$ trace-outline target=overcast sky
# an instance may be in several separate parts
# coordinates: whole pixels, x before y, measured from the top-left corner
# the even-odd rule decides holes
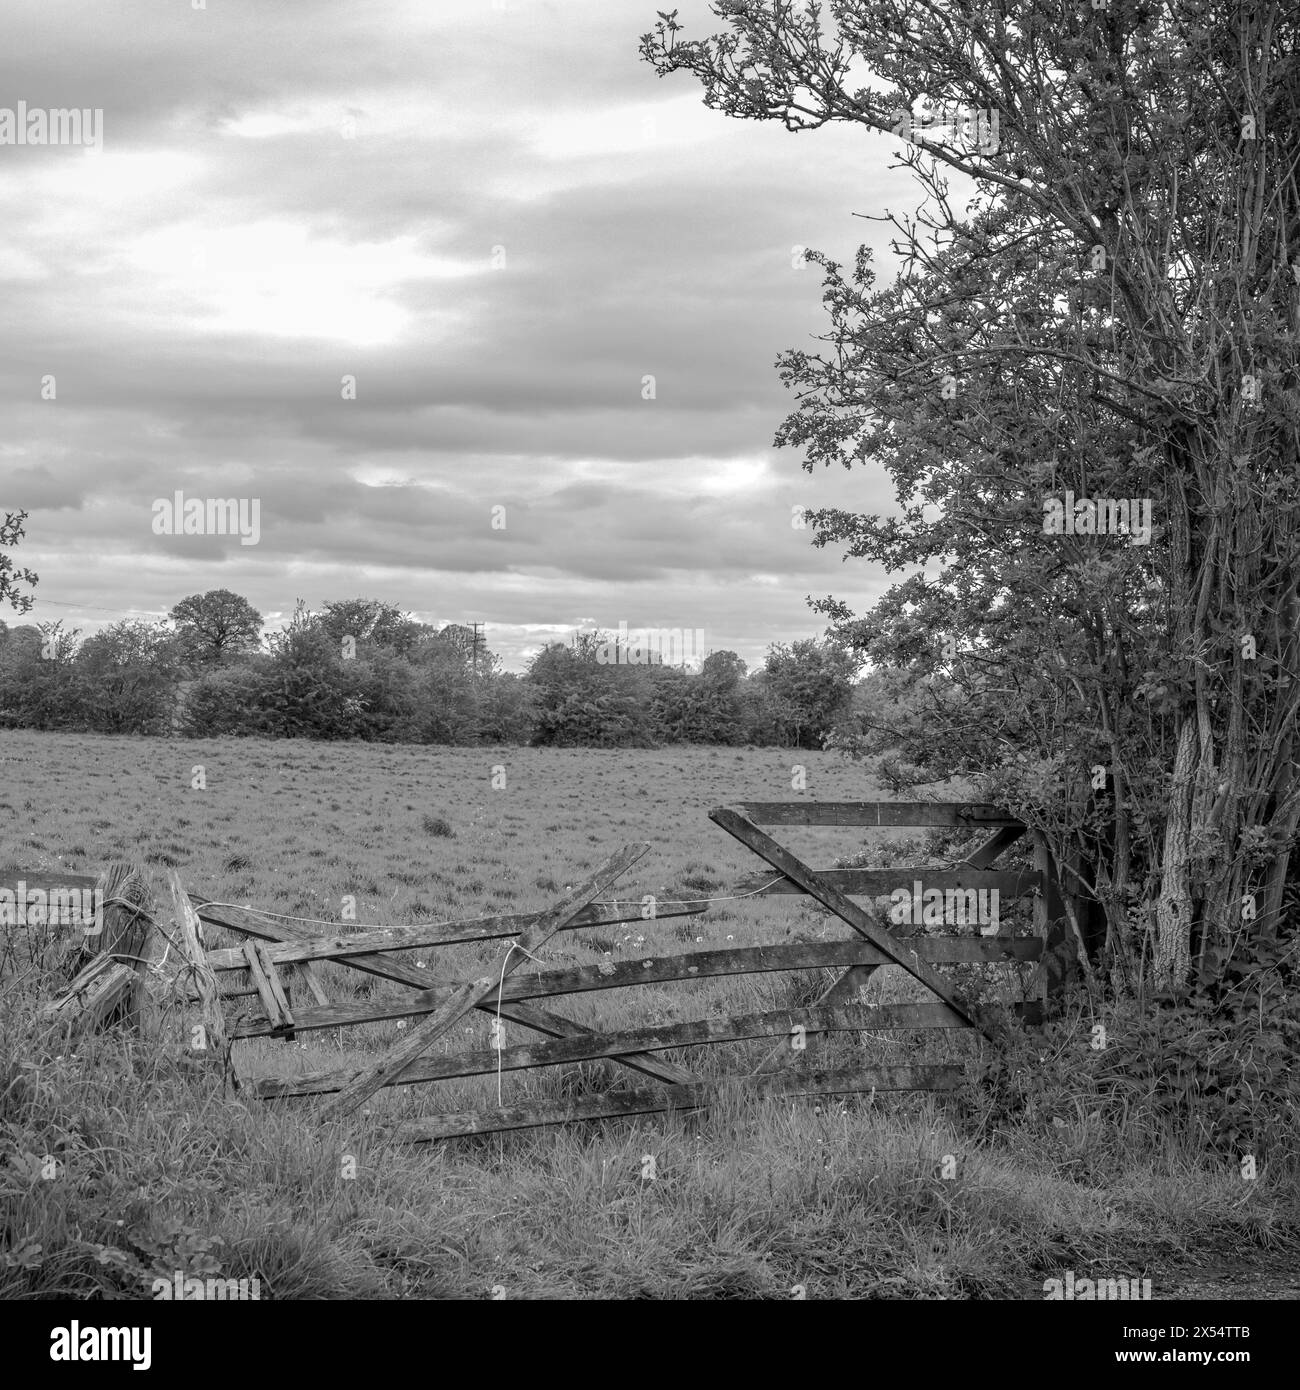
[[[913,208],[913,184],[890,165],[893,142],[858,128],[798,134],[709,112],[689,75],[659,79],[636,52],[657,0],[205,0],[6,0],[0,108],[102,108],[102,150],[0,144],[0,393],[0,508],[30,511],[19,559],[41,575],[29,621],[61,618],[88,633],[122,616],[160,616],[183,596],[221,586],[246,596],[275,628],[295,606],[361,595],[394,601],[429,623],[484,621],[489,645],[516,671],[542,642],[588,625],[703,629],[706,644],[760,662],[768,644],[822,631],[804,596],[834,593],[861,610],[886,578],[790,526],[794,504],[888,510],[892,495],[878,472],[802,472],[799,452],[771,448],[774,431],[794,403],[773,369],[778,353],[825,331],[818,270],[792,267],[799,244],[848,260],[861,240],[884,247],[882,228],[852,215]],[[184,496],[259,499],[260,538],[154,535],[154,501]],[[720,29],[699,0],[678,4],[690,37]]]

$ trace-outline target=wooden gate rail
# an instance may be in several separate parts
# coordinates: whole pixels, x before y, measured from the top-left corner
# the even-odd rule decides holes
[[[775,1036],[789,1036],[801,1027],[806,1033],[887,1031],[917,1028],[958,1028],[967,1026],[944,1004],[898,1004],[866,1010],[835,1008],[789,1009],[664,1025],[651,1025],[616,1033],[593,1033],[584,1037],[518,1045],[497,1050],[483,1049],[416,1062],[393,1081],[401,1085],[545,1066],[617,1058],[636,1051],[654,1051]],[[326,1069],[285,1078],[265,1077],[251,1084],[252,1093],[268,1100],[335,1091],[357,1072]]]
[[[1017,836],[1026,830],[1024,823],[1004,809],[986,803],[859,801],[847,802],[798,801],[794,802],[741,802],[734,803],[734,810],[755,825],[851,826],[900,828],[907,827],[992,827],[1015,828]]]
[[[939,1091],[955,1089],[961,1078],[956,1068],[932,1064],[808,1072],[793,1069],[769,1076],[747,1077],[740,1081],[684,1085],[584,1097],[570,1100],[529,1102],[484,1111],[449,1113],[396,1125],[390,1137],[400,1142],[419,1143],[466,1135],[644,1114],[696,1111],[735,1097],[748,1101],[778,1097],[855,1094],[867,1091]]]
[[[756,973],[866,965],[874,967],[898,963],[892,954],[867,941],[848,940],[786,944],[681,953],[663,957],[638,957],[631,961],[558,968],[511,979],[499,989],[502,1003],[649,984]],[[293,1026],[301,1032],[408,1018],[434,1011],[454,995],[454,987],[431,988],[401,999],[367,1001],[298,1010]],[[1037,961],[1041,944],[1032,938],[929,937],[908,939],[908,953],[926,964]],[[232,1036],[246,1038],[278,1035],[282,1028],[266,1013],[244,1018],[232,1030]],[[971,1026],[964,1013],[953,1010],[963,1026]]]
[[[1036,871],[1007,872],[968,868],[947,869],[901,868],[894,869],[826,869],[817,871],[818,882],[848,896],[882,897],[898,887],[912,888],[914,879],[924,877],[926,889],[953,890],[997,890],[1003,899],[1013,900],[1042,892],[1043,875]],[[789,877],[773,883],[771,873],[754,875],[740,882],[733,891],[761,896],[806,894],[807,890]]]

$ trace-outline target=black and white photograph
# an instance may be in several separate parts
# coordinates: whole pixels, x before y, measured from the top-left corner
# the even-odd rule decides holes
[[[1300,1300],[1300,10],[1288,0],[679,0],[237,0],[1,0],[0,139],[0,1330],[42,1378],[73,1361],[190,1376],[200,1335],[259,1345],[258,1368],[338,1371],[366,1336],[418,1336],[421,1302],[877,1303],[931,1370],[970,1370],[986,1303],[1090,1305],[1028,1311],[990,1368],[1065,1356],[1084,1375],[1129,1362],[1264,1365],[1284,1347],[1281,1304]],[[336,1301],[373,1308],[351,1328],[322,1311]]]

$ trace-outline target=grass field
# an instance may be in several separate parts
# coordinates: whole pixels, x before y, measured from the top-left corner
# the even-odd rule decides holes
[[[382,1143],[375,1126],[394,1117],[496,1105],[496,1076],[382,1091],[356,1120],[322,1128],[314,1100],[271,1103],[229,1097],[167,1053],[147,1057],[110,1039],[65,1056],[8,1009],[0,1051],[4,1091],[0,1297],[61,1293],[147,1297],[150,1270],[259,1279],[262,1297],[1041,1297],[1043,1279],[1063,1271],[1153,1279],[1156,1298],[1176,1293],[1180,1256],[1206,1249],[1249,1264],[1295,1249],[1295,1159],[1272,1161],[1253,1182],[1135,1107],[1098,1112],[1082,1092],[1049,1091],[1011,1116],[984,1099],[977,1084],[947,1100],[915,1095],[756,1103],[742,1091],[700,1121],[658,1117],[464,1139],[400,1150]],[[711,806],[744,799],[864,799],[880,795],[861,769],[825,753],[680,748],[660,751],[399,748],[262,741],[169,741],[12,733],[0,735],[0,866],[96,873],[112,857],[141,861],[157,878],[174,866],[191,892],[336,925],[346,896],[354,896],[358,928],[544,909],[623,843],[647,840],[653,849],[616,887],[619,900],[722,898],[703,916],[560,933],[544,951],[545,965],[849,934],[841,922],[796,898],[726,900],[730,885],[763,866],[706,817]],[[606,991],[556,1000],[557,1009],[590,1026],[616,1028],[809,1004],[833,976],[807,971]],[[275,1074],[364,1063],[405,1035],[392,1021],[235,1046],[241,1073]],[[819,1043],[818,1061],[975,1060],[982,1045],[972,1035],[934,1032]],[[502,1075],[503,1103],[608,1090],[632,1074],[607,1063]],[[480,976],[502,958],[501,942],[404,953],[437,980]],[[863,831],[800,828],[779,838],[817,866],[864,849]],[[711,1077],[742,1074],[771,1044],[731,1045],[669,1055]],[[320,974],[331,1001],[406,991],[330,964]],[[433,1051],[488,1046],[489,1018],[476,1012]],[[882,1001],[926,997],[901,971],[877,971],[872,987]],[[1085,1018],[1051,1043],[1053,1050],[1088,1046]],[[526,1029],[506,1023],[506,1044],[526,1041]],[[795,765],[806,768],[806,790],[790,790]]]

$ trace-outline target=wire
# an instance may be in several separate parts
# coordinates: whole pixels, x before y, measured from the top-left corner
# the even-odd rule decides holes
[[[85,603],[75,603],[51,599],[32,594],[33,607],[41,604],[108,613],[117,615],[128,614],[138,614],[155,618],[161,621],[166,617],[167,610],[141,610],[133,608],[111,608]],[[23,612],[30,612],[29,608]]]

